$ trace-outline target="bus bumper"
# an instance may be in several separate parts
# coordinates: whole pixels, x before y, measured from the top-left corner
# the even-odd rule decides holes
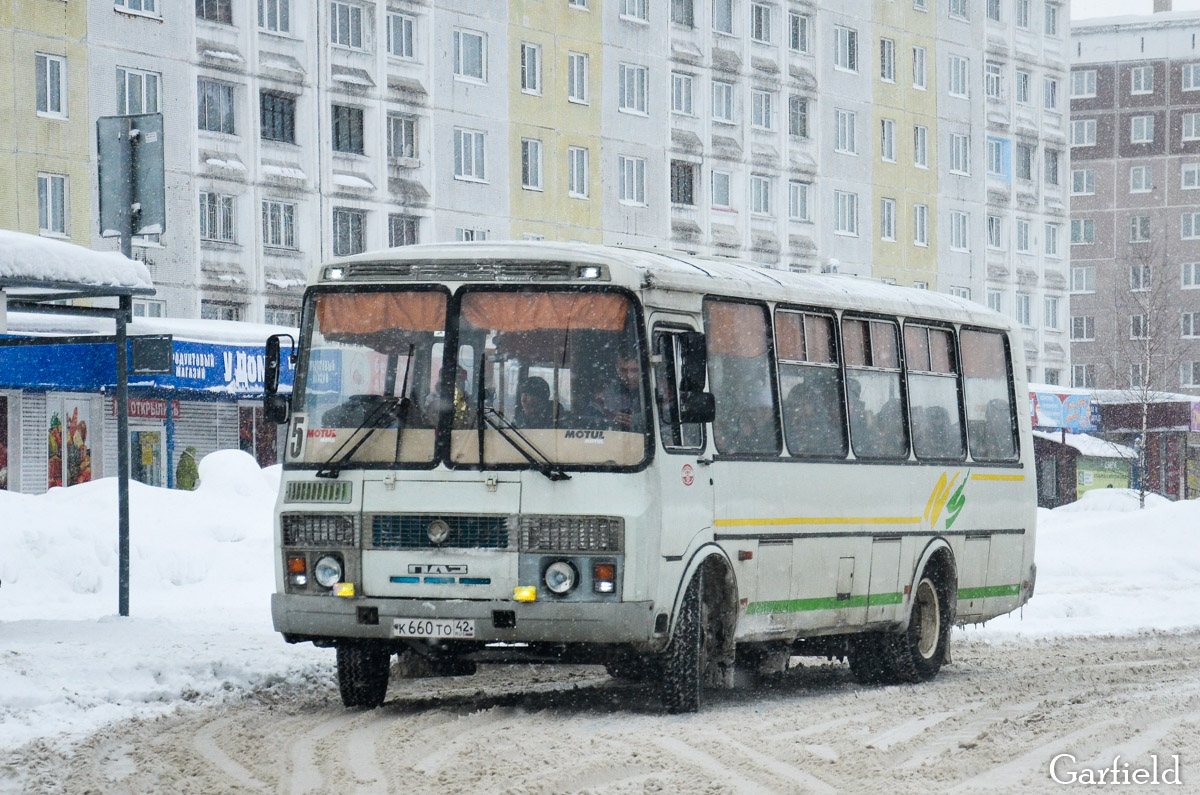
[[[471,619],[475,621],[475,642],[536,642],[604,644],[642,644],[655,642],[655,615],[653,602],[588,603],[544,602],[521,603],[497,600],[456,600],[353,598],[283,594],[275,593],[272,597],[272,615],[275,629],[291,641],[330,641],[344,639],[393,639],[393,619]]]

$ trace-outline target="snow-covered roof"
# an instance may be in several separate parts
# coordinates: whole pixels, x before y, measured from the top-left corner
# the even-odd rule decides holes
[[[151,294],[155,290],[146,264],[128,258],[117,252],[98,252],[68,242],[7,230],[0,230],[0,288],[81,289],[109,294]]]
[[[1103,405],[1117,405],[1135,403],[1142,403],[1143,395],[1140,389],[1102,389],[1092,391],[1093,399],[1096,403]],[[1150,391],[1144,395],[1147,403],[1172,403],[1200,401],[1200,395],[1159,391]]]
[[[1136,458],[1137,454],[1135,450],[1129,447],[1111,442],[1087,434],[1065,433],[1065,441],[1062,433],[1056,432],[1046,432],[1034,430],[1032,434],[1036,437],[1055,442],[1062,442],[1079,451],[1083,456],[1101,458]]]
[[[238,321],[135,317],[128,325],[128,334],[133,335],[170,334],[176,339],[204,343],[220,343],[234,345],[263,345],[268,337],[274,334],[290,334],[295,338],[298,333],[296,328]],[[11,334],[35,336],[48,335],[62,335],[111,334],[111,321],[83,317],[10,312],[8,316],[8,329]]]

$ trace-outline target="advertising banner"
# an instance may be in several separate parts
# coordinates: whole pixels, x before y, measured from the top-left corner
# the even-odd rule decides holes
[[[1068,394],[1045,392],[1030,392],[1030,408],[1033,427],[1038,428],[1063,429],[1074,432],[1085,432],[1095,429],[1090,395]]]

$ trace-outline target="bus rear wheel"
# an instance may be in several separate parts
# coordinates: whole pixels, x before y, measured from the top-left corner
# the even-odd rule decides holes
[[[344,706],[374,709],[384,702],[388,683],[391,652],[386,646],[376,643],[341,644],[337,648],[337,670],[339,691]]]
[[[893,652],[893,669],[896,680],[904,682],[917,682],[931,680],[939,671],[944,659],[949,641],[951,618],[948,587],[942,578],[926,572],[914,590],[912,612],[907,630],[897,638]]]

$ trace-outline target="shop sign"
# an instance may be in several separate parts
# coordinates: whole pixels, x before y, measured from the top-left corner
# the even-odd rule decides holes
[[[162,399],[130,398],[128,402],[128,417],[132,420],[143,420],[162,421],[166,419],[166,411],[167,401]],[[177,400],[171,401],[172,419],[179,420],[181,416],[181,403]],[[109,416],[116,417],[116,398],[109,400]]]

